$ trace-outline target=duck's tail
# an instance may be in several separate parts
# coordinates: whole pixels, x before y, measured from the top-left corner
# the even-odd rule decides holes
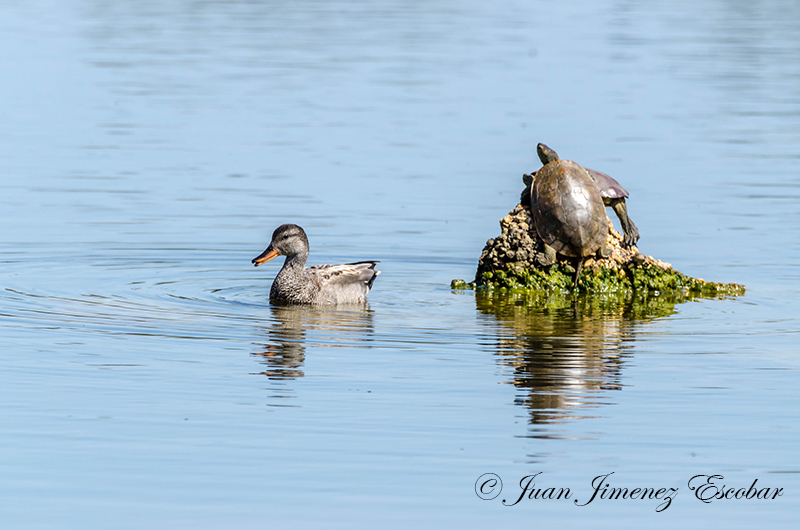
[[[360,262],[350,263],[348,265],[355,267],[359,272],[359,279],[363,281],[367,284],[368,289],[371,289],[376,278],[381,272],[375,269],[375,266],[381,261],[364,261]]]

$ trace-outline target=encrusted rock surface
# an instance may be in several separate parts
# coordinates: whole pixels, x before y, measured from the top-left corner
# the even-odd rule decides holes
[[[530,211],[526,206],[518,205],[500,221],[501,233],[498,237],[488,240],[481,254],[475,279],[471,284],[461,280],[452,280],[451,287],[457,289],[481,287],[492,288],[547,290],[552,289],[573,290],[574,265],[572,261],[559,255],[559,259],[554,265],[542,267],[537,259],[543,252],[544,244],[536,232]],[[672,290],[697,291],[709,294],[734,295],[744,294],[744,285],[716,283],[689,277],[673,269],[669,263],[639,253],[637,248],[625,249],[622,245],[622,235],[614,230],[612,222],[608,220],[610,232],[606,243],[611,255],[607,258],[589,257],[584,262],[577,289],[582,292],[606,292],[624,290],[630,291],[658,293]]]

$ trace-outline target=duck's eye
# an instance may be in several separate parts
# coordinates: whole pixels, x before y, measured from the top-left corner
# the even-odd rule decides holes
[[[287,239],[289,238],[289,234],[285,234],[283,237],[283,239]]]

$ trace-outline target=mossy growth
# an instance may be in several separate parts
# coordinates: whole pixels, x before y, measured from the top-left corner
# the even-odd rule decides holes
[[[728,298],[721,293],[712,294],[707,292],[678,290],[657,294],[618,290],[601,293],[580,293],[561,291],[486,289],[477,289],[475,296],[477,306],[482,312],[495,314],[514,321],[522,317],[528,318],[537,315],[562,316],[568,319],[580,317],[598,317],[608,319],[639,320],[674,315],[676,305],[701,299],[713,300]]]
[[[635,292],[641,294],[656,294],[674,292],[689,292],[707,295],[740,296],[745,294],[745,286],[733,283],[718,283],[690,277],[672,269],[664,269],[651,264],[635,265],[619,270],[601,267],[582,271],[577,286],[573,286],[574,268],[557,264],[546,270],[516,267],[509,270],[485,271],[477,281],[469,282],[459,279],[451,281],[451,289],[483,289],[517,291],[547,291],[589,293]]]

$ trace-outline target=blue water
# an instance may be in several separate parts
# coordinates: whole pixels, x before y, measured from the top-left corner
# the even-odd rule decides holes
[[[800,515],[798,396],[800,301],[800,6],[792,2],[433,2],[75,2],[0,2],[0,338],[0,514],[3,528],[466,528],[539,526],[789,528]],[[521,302],[448,289],[451,278],[472,279],[483,243],[499,234],[498,220],[517,204],[522,174],[538,168],[534,145],[542,140],[566,157],[613,175],[630,191],[629,211],[642,233],[639,249],[694,277],[746,284],[746,296],[615,310],[536,310]],[[286,221],[302,225],[310,236],[312,264],[378,259],[382,264],[367,308],[339,310],[272,307],[267,294],[280,262],[253,268],[249,261],[267,246],[272,229]],[[722,475],[727,486],[784,488],[777,499],[699,501],[686,483],[697,474]],[[660,513],[655,500],[589,499],[594,477],[611,473],[611,487],[678,488],[672,504]],[[572,489],[572,499],[514,501],[522,478],[540,472],[537,486]],[[492,500],[478,499],[474,483],[485,472],[503,477],[503,494]]]

